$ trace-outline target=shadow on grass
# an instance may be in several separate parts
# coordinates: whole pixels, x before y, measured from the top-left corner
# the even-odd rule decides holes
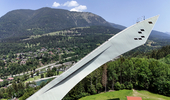
[[[109,100],[121,100],[119,98],[115,98],[113,99],[106,99]]]

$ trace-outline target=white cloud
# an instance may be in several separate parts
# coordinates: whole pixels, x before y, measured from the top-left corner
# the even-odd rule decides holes
[[[70,11],[73,11],[82,12],[82,11],[87,9],[88,8],[84,5],[80,5],[76,7],[71,9]]]
[[[81,12],[87,9],[88,8],[84,5],[79,5],[77,1],[71,0],[73,1],[68,1],[63,4],[57,3],[59,2],[54,2],[52,6],[53,7],[65,6],[68,7],[75,7],[73,8],[69,11],[74,11]]]
[[[60,5],[60,3],[54,2],[52,6],[55,7],[59,7]]]
[[[76,2],[78,1],[67,1],[67,2],[62,5],[64,6],[71,7],[75,7],[80,5]]]

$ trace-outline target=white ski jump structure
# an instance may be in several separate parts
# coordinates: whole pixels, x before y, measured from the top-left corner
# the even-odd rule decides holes
[[[147,40],[159,16],[154,16],[154,17],[141,21],[133,25],[118,33],[109,39],[104,43],[90,53],[74,65],[58,77],[53,80],[41,89],[27,99],[28,100],[61,100],[73,87],[89,74],[102,65],[111,60],[126,52],[131,50],[139,46],[144,44]]]

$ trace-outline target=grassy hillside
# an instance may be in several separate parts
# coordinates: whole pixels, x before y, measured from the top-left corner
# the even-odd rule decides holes
[[[158,94],[156,94],[143,90],[122,90],[118,91],[115,91],[103,93],[95,95],[87,96],[80,99],[78,100],[127,100],[126,96],[131,96],[142,97],[142,100],[170,100],[170,97],[163,96]]]

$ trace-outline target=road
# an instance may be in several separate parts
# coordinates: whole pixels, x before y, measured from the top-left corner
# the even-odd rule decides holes
[[[36,71],[46,68],[49,66],[52,66],[56,64],[58,62],[54,62],[56,63],[53,63],[46,65],[42,67],[40,67],[34,70]],[[21,73],[19,74],[13,75],[13,77],[23,75],[23,73]],[[31,71],[28,71],[28,73],[31,73]]]
[[[51,67],[52,66],[56,64],[58,62],[54,62],[56,63],[49,64],[42,67],[40,67],[34,70],[36,71],[46,68],[49,66]]]

